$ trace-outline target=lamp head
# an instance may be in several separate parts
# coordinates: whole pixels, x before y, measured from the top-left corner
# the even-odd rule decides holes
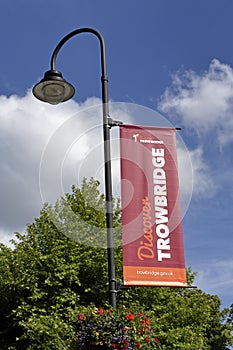
[[[75,92],[75,90],[73,86],[65,80],[63,78],[61,72],[60,72],[56,70],[50,70],[46,72],[45,71],[44,77],[40,82],[33,87],[33,93],[36,98],[44,102],[46,102],[52,104],[58,104],[58,103],[66,101],[72,98]]]

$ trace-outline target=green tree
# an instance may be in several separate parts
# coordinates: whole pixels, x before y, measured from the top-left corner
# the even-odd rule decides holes
[[[227,324],[228,322],[232,327],[233,325],[233,304],[231,304],[230,309],[227,320]]]
[[[228,308],[220,312],[221,300],[215,295],[206,294],[197,288],[178,289],[174,288],[169,288],[137,287],[131,289],[125,293],[123,302],[121,303],[128,306],[138,304],[138,308],[145,310],[153,310],[157,333],[161,341],[161,348],[168,350],[178,349],[191,350],[219,350],[228,349],[233,340],[231,333],[232,327],[226,321],[229,314]],[[191,284],[195,275],[188,269],[188,279]]]
[[[48,349],[53,350],[72,349],[78,310],[91,304],[99,307],[108,305],[108,285],[105,216],[105,204],[104,197],[99,190],[99,183],[91,178],[89,182],[84,178],[81,188],[72,187],[72,194],[66,194],[64,198],[59,199],[54,206],[45,205],[40,214],[32,224],[28,225],[25,234],[17,234],[13,249],[0,245],[0,313],[1,317],[0,330],[0,346],[1,350],[10,349]],[[209,350],[225,350],[232,341],[231,333],[232,327],[232,314],[227,310],[220,312],[220,301],[218,297],[203,293],[198,289],[184,289],[136,287],[118,292],[118,306],[143,310],[152,313],[152,323],[156,326],[162,349]],[[115,255],[117,278],[120,282],[122,278],[122,252],[120,247],[121,225],[121,213],[119,203],[116,199],[114,206],[115,240],[116,244]],[[187,273],[189,282],[193,283],[195,275],[189,269]]]

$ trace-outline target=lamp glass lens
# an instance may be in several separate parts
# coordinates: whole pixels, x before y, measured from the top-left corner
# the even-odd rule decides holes
[[[45,84],[42,89],[42,91],[45,100],[52,104],[57,104],[63,101],[65,93],[65,88],[63,83],[52,82],[49,84]]]

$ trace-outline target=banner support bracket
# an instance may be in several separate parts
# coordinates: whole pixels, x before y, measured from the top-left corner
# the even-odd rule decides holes
[[[115,289],[110,292],[118,292],[122,290],[128,290],[132,287],[130,286],[126,286],[122,283],[116,280],[117,279],[112,279],[111,282],[114,282],[115,285]]]
[[[108,124],[109,128],[112,128],[113,127],[122,125],[124,123],[121,121],[113,120],[112,118],[108,117],[107,120],[108,120]]]

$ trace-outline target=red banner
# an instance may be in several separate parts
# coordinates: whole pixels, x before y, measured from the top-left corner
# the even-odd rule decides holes
[[[180,206],[176,148],[176,132],[175,128],[155,127],[147,127],[127,125],[121,125],[120,129],[121,169],[122,213],[123,263],[124,285],[164,286],[187,287],[186,276]]]

